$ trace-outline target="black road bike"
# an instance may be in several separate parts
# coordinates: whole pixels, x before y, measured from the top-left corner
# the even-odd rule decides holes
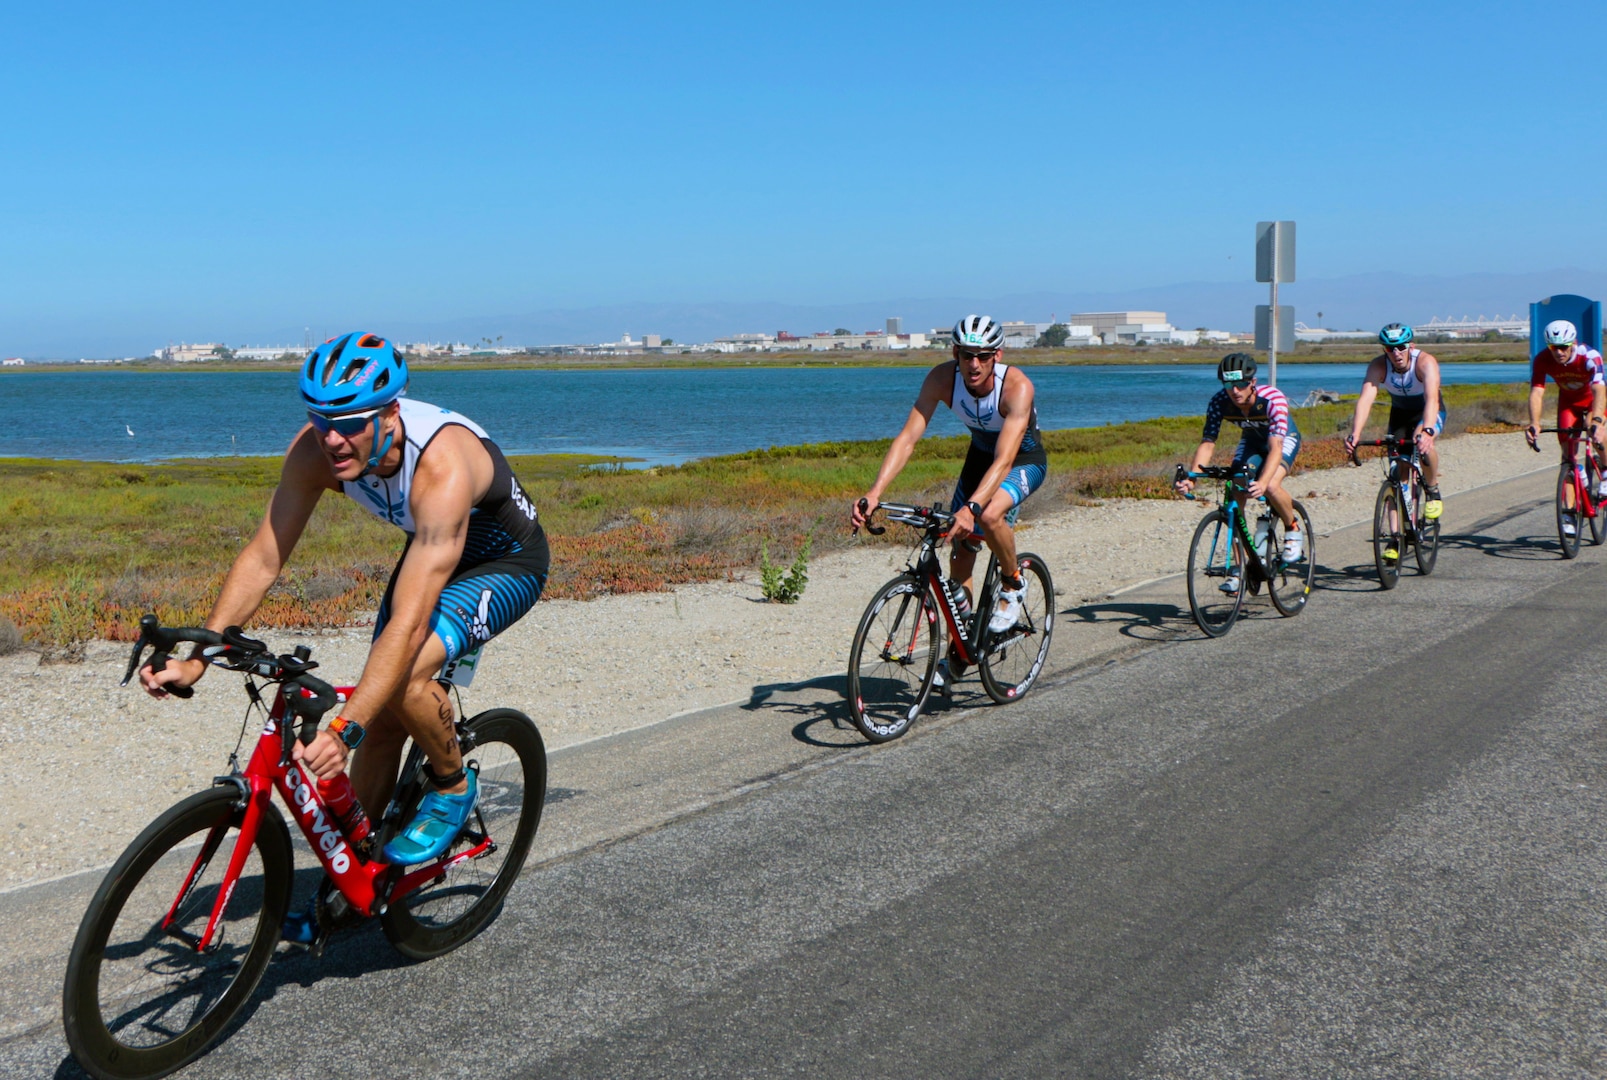
[[[950,679],[958,677],[960,665],[976,665],[985,692],[997,703],[1016,701],[1030,689],[1046,662],[1054,625],[1054,592],[1050,571],[1039,555],[1018,552],[1018,568],[1028,590],[1017,624],[998,634],[987,629],[1002,579],[996,559],[990,558],[975,611],[968,616],[961,611],[963,588],[947,577],[937,552],[955,517],[942,509],[883,503],[877,509],[886,519],[920,529],[922,537],[904,572],[879,589],[861,617],[852,642],[847,677],[847,693],[852,721],[867,739],[878,744],[901,736],[918,716],[932,692],[945,633],[949,641]],[[876,536],[885,532],[885,527],[866,523],[866,530]]]
[[[1364,446],[1380,446],[1386,450],[1386,475],[1376,499],[1372,538],[1375,565],[1383,590],[1394,589],[1408,548],[1412,549],[1419,575],[1432,574],[1436,560],[1441,528],[1438,518],[1429,519],[1424,512],[1427,498],[1420,453],[1413,436],[1387,436],[1380,439],[1357,442],[1351,456],[1354,464],[1362,465],[1356,450]]]

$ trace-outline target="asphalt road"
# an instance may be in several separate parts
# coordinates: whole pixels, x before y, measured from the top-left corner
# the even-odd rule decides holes
[[[1438,570],[1379,593],[1362,529],[1321,538],[1319,591],[1299,619],[1278,619],[1263,602],[1222,641],[1200,640],[1175,580],[1061,613],[1054,674],[1024,701],[1000,710],[963,695],[894,744],[870,749],[842,727],[832,686],[762,688],[748,706],[711,712],[556,754],[540,851],[494,926],[454,954],[422,966],[403,963],[374,929],[338,938],[321,962],[293,953],[272,965],[245,1023],[184,1076],[1196,1076],[1598,1076],[1607,1071],[1607,944],[1602,881],[1607,865],[1607,738],[1596,680],[1607,595],[1607,547],[1558,558],[1548,473],[1453,498]],[[75,1076],[56,1022],[62,957],[92,878],[0,896],[1,1075]]]

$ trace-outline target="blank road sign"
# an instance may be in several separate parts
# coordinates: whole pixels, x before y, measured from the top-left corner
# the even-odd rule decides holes
[[[1286,283],[1295,281],[1295,221],[1263,221],[1256,224],[1256,281]]]
[[[1290,305],[1279,305],[1279,324],[1276,351],[1285,352],[1292,352],[1294,348],[1294,307]],[[1255,311],[1255,348],[1259,350],[1268,350],[1271,339],[1269,305],[1257,305]]]

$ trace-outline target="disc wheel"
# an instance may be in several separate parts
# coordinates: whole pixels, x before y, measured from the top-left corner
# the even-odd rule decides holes
[[[1413,492],[1416,503],[1416,517],[1418,524],[1413,547],[1418,570],[1421,575],[1426,576],[1432,573],[1437,561],[1437,554],[1440,535],[1440,522],[1439,518],[1429,519],[1424,516],[1423,509],[1427,497],[1422,484],[1414,481]]]
[[[1013,628],[998,634],[985,630],[985,646],[979,661],[979,675],[985,691],[996,703],[1007,703],[1017,700],[1028,691],[1041,672],[1048,655],[1054,622],[1054,592],[1050,574],[1041,557],[1028,553],[1018,553],[1018,567],[1026,588],[1021,614]]]
[[[851,719],[862,734],[873,743],[886,742],[903,734],[923,708],[932,688],[941,635],[937,607],[924,581],[912,575],[902,575],[881,587],[862,615],[851,646],[847,676],[847,695]]]
[[[1404,536],[1401,526],[1402,518],[1399,496],[1395,484],[1387,480],[1381,487],[1376,500],[1372,539],[1375,564],[1383,590],[1391,590],[1398,584]]]
[[[1568,508],[1565,500],[1572,494],[1574,479],[1574,466],[1570,463],[1564,463],[1559,472],[1556,499],[1556,516],[1561,553],[1564,559],[1573,559],[1577,555],[1580,545],[1579,515]]]
[[[1240,612],[1244,598],[1246,561],[1242,540],[1233,533],[1227,512],[1219,508],[1206,514],[1197,526],[1192,538],[1187,565],[1187,589],[1192,615],[1197,625],[1208,637],[1220,637],[1229,630]],[[1231,578],[1237,578],[1237,587],[1226,593],[1221,588]]]
[[[1607,537],[1607,499],[1599,498],[1601,475],[1594,450],[1586,447],[1586,477],[1587,491],[1596,511],[1589,519],[1590,532],[1593,545],[1601,545]]]
[[[546,795],[547,765],[544,744],[537,727],[524,713],[499,707],[482,712],[458,727],[465,767],[477,771],[478,802],[465,830],[447,851],[447,858],[473,847],[489,836],[493,846],[481,854],[455,863],[434,880],[391,902],[380,921],[387,938],[403,955],[420,960],[442,955],[464,943],[493,919],[521,869],[538,827]],[[419,783],[408,800],[399,821],[411,821],[425,792]]]
[[[1269,532],[1270,542],[1269,553],[1272,564],[1268,576],[1268,591],[1274,607],[1283,616],[1292,617],[1302,613],[1308,601],[1316,568],[1315,549],[1315,538],[1307,512],[1299,501],[1293,501],[1293,509],[1300,523],[1303,540],[1303,551],[1300,559],[1290,563],[1284,563],[1282,546],[1286,533],[1281,521],[1274,514]]]
[[[283,819],[271,804],[264,804],[255,840],[206,952],[193,947],[207,926],[244,817],[233,786],[213,788],[187,798],[160,815],[122,853],[89,903],[70,953],[63,990],[63,1020],[67,1042],[79,1064],[100,1080],[161,1077],[194,1060],[211,1047],[252,995],[275,948],[290,899],[293,867],[289,835]]]

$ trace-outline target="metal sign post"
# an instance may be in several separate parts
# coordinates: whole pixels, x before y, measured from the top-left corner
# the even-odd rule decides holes
[[[1269,356],[1269,385],[1275,386],[1277,374],[1277,352],[1280,342],[1292,339],[1293,308],[1280,308],[1278,302],[1278,283],[1295,281],[1295,221],[1261,221],[1256,225],[1256,282],[1270,282],[1269,326],[1266,341],[1262,341],[1258,332],[1257,348],[1267,348]],[[1284,312],[1288,312],[1289,336],[1284,333]]]

